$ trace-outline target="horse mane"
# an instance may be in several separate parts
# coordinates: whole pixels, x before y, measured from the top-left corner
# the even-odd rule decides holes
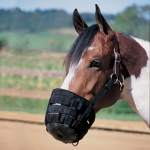
[[[97,24],[95,24],[87,28],[80,34],[79,35],[73,44],[70,51],[69,52],[67,56],[67,61],[69,62],[66,62],[70,65],[74,65],[78,63],[81,58],[81,57],[83,53],[91,43],[96,33],[98,32],[99,28]]]

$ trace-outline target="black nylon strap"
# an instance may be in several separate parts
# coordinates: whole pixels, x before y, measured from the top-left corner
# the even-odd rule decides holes
[[[64,114],[47,114],[46,117],[46,122],[49,123],[62,123],[66,124],[70,126],[73,120],[73,117],[71,116],[67,116]]]
[[[51,99],[50,104],[60,103],[58,104],[60,104],[69,106],[70,104],[70,100],[68,99],[64,99],[59,96],[58,97],[52,98]],[[52,96],[53,96],[53,95],[52,94]]]
[[[93,107],[95,104],[96,103],[97,103],[102,96],[109,90],[111,89],[111,88],[114,84],[114,76],[116,75],[112,75],[110,79],[107,83],[103,88],[95,97],[90,103],[89,105],[85,111],[83,115],[80,119],[80,121],[84,118],[88,118],[91,112]]]
[[[112,76],[109,81],[107,83],[102,89],[95,97],[90,103],[92,104],[90,105],[93,105],[99,101],[100,98],[101,100],[101,98],[107,91],[111,89],[111,88],[114,84],[114,81]]]
[[[62,105],[51,105],[51,107],[48,107],[48,112],[51,113],[55,112],[56,113],[65,114],[70,115],[74,117],[76,117],[77,113],[78,112],[74,109],[73,108]]]
[[[46,122],[49,123],[49,122],[52,123],[56,123],[60,122],[60,118],[59,120],[60,116],[59,114],[47,114],[46,117]]]

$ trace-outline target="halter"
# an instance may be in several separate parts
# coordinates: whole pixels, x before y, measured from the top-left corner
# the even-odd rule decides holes
[[[47,132],[48,132],[56,139],[65,143],[72,143],[74,146],[78,145],[79,140],[81,140],[88,131],[95,119],[95,112],[93,107],[102,97],[107,91],[111,89],[111,88],[114,84],[118,84],[120,88],[121,92],[122,91],[124,86],[122,82],[117,78],[120,74],[120,67],[121,57],[119,51],[119,47],[117,35],[115,31],[113,31],[114,35],[114,51],[113,49],[114,55],[114,64],[113,71],[108,82],[106,84],[102,89],[95,97],[92,101],[89,101],[82,97],[72,92],[62,89],[54,89],[51,96],[47,109],[45,117],[45,123]]]
[[[115,44],[113,52],[114,52],[114,60],[113,73],[111,75],[109,80],[102,89],[95,97],[90,103],[90,105],[93,105],[94,106],[102,97],[107,91],[111,89],[111,88],[114,84],[118,84],[120,88],[120,91],[123,91],[124,85],[119,79],[118,77],[120,73],[120,68],[121,56],[119,52],[119,46],[118,42],[117,33],[114,31],[113,30],[114,36],[114,44]]]
[[[114,50],[114,65],[112,77],[114,74],[116,78],[115,80],[115,84],[116,83],[120,86],[120,90],[122,91],[124,87],[124,84],[118,79],[119,73],[120,75],[120,70],[121,56],[119,52],[119,46],[117,34],[115,31],[113,31],[114,35],[114,45],[115,43]]]

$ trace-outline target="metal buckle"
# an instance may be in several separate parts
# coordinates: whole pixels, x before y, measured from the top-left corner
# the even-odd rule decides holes
[[[118,52],[114,52],[115,61],[118,63],[122,62],[121,61],[121,57],[119,53]]]
[[[118,76],[115,76],[117,75],[113,73],[113,75],[112,73],[110,77],[113,81],[114,79],[114,84],[118,84],[120,87],[120,91],[123,91],[124,85],[118,78]]]
[[[78,142],[72,143],[73,146],[77,146],[79,142],[80,141],[76,141]]]
[[[120,91],[123,91],[124,85],[118,78],[117,76],[115,83],[116,85],[117,83],[120,87]]]

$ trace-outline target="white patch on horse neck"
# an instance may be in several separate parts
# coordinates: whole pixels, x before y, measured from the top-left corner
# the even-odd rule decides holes
[[[142,68],[140,76],[137,78],[136,79],[133,75],[126,79],[125,78],[124,85],[124,89],[121,95],[121,98],[125,99],[130,105],[133,109],[134,110],[137,112],[149,127],[150,127],[150,104],[149,100],[150,84],[150,79],[149,74],[150,76],[149,59],[150,58],[149,53],[150,53],[149,50],[150,43],[146,41],[144,41],[140,39],[134,38],[145,50],[147,54],[148,58],[147,66],[146,66],[143,68]]]
[[[69,67],[69,71],[65,79],[64,80],[64,81],[60,88],[62,89],[69,90],[69,86],[73,77],[74,77],[75,72],[76,68],[80,65],[83,60],[81,58],[78,64],[79,65],[73,66],[70,68]]]

